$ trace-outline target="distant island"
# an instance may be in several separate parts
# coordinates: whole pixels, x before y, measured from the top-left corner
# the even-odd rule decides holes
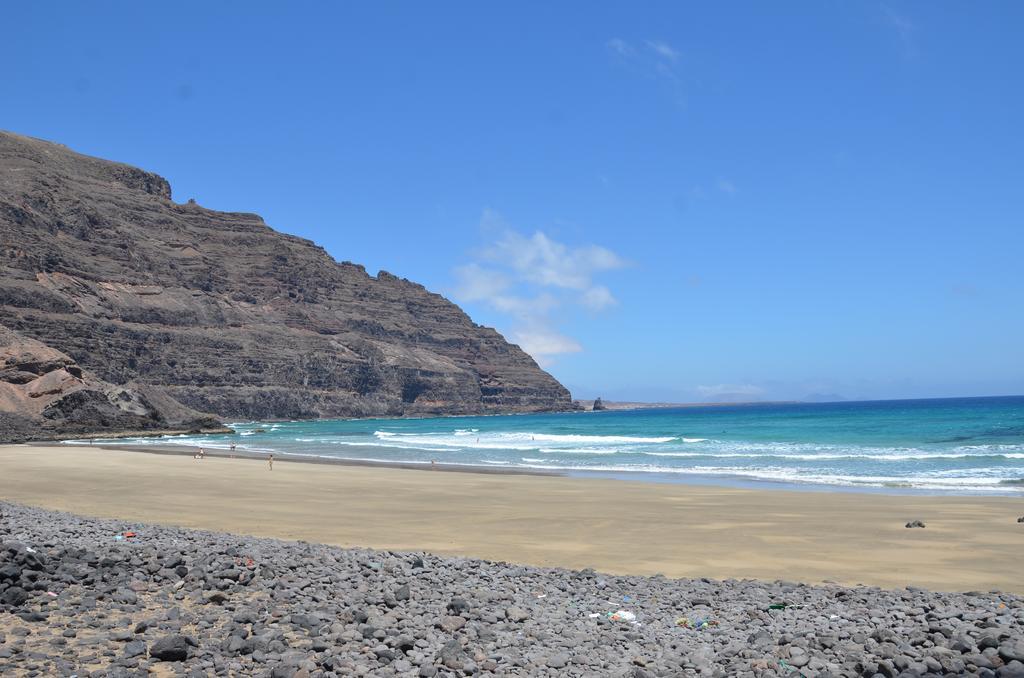
[[[652,402],[630,401],[611,401],[604,399],[599,398],[595,399],[578,399],[574,401],[578,409],[586,411],[600,411],[658,409],[689,408],[727,406],[756,405],[794,404],[806,401],[756,401],[734,402]],[[594,404],[599,401],[601,405],[595,409]]]

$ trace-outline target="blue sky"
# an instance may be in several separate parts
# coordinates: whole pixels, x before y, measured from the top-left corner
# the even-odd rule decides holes
[[[831,2],[780,3],[197,3],[19,3],[5,8],[4,65],[0,127],[65,143],[78,151],[136,164],[169,177],[178,201],[194,198],[209,208],[259,212],[277,229],[314,239],[335,256],[413,279],[460,302],[473,318],[520,342],[580,397],[659,400],[795,399],[836,394],[852,399],[1024,393],[1024,87],[1023,3]]]

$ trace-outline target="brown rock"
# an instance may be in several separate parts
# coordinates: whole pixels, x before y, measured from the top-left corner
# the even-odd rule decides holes
[[[0,325],[0,440],[21,440],[78,434],[129,431],[173,430],[220,427],[216,420],[175,403],[152,402],[141,392],[131,388],[114,386],[84,371],[68,356],[35,340],[27,338]]]

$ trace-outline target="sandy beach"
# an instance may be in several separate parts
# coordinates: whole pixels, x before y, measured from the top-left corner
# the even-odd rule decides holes
[[[10,501],[93,516],[331,544],[471,556],[534,565],[595,569],[612,573],[688,577],[777,579],[900,587],[911,585],[946,591],[991,590],[1024,592],[1019,566],[1024,556],[1024,526],[1015,521],[1024,511],[1020,499],[992,497],[939,497],[741,489],[540,476],[435,472],[403,469],[309,464],[278,459],[272,472],[262,460],[159,455],[85,447],[0,445],[0,497]],[[909,520],[923,520],[926,529],[905,529]]]

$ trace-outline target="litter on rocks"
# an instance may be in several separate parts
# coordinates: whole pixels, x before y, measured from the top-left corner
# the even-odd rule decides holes
[[[797,675],[801,677],[806,676],[796,668],[797,667],[792,666],[782,659],[780,659],[778,663],[780,668],[785,672],[791,673],[792,672],[796,672]]]
[[[637,619],[635,613],[624,610],[619,610],[612,613],[608,613],[608,618],[612,621],[618,621],[633,622]]]
[[[719,626],[719,621],[708,618],[699,618],[691,619],[687,617],[681,617],[676,619],[675,626],[695,630],[703,630],[709,628]]]
[[[767,608],[767,610],[776,610],[795,609],[799,609],[804,606],[800,604],[778,603],[774,604],[770,604]]]

